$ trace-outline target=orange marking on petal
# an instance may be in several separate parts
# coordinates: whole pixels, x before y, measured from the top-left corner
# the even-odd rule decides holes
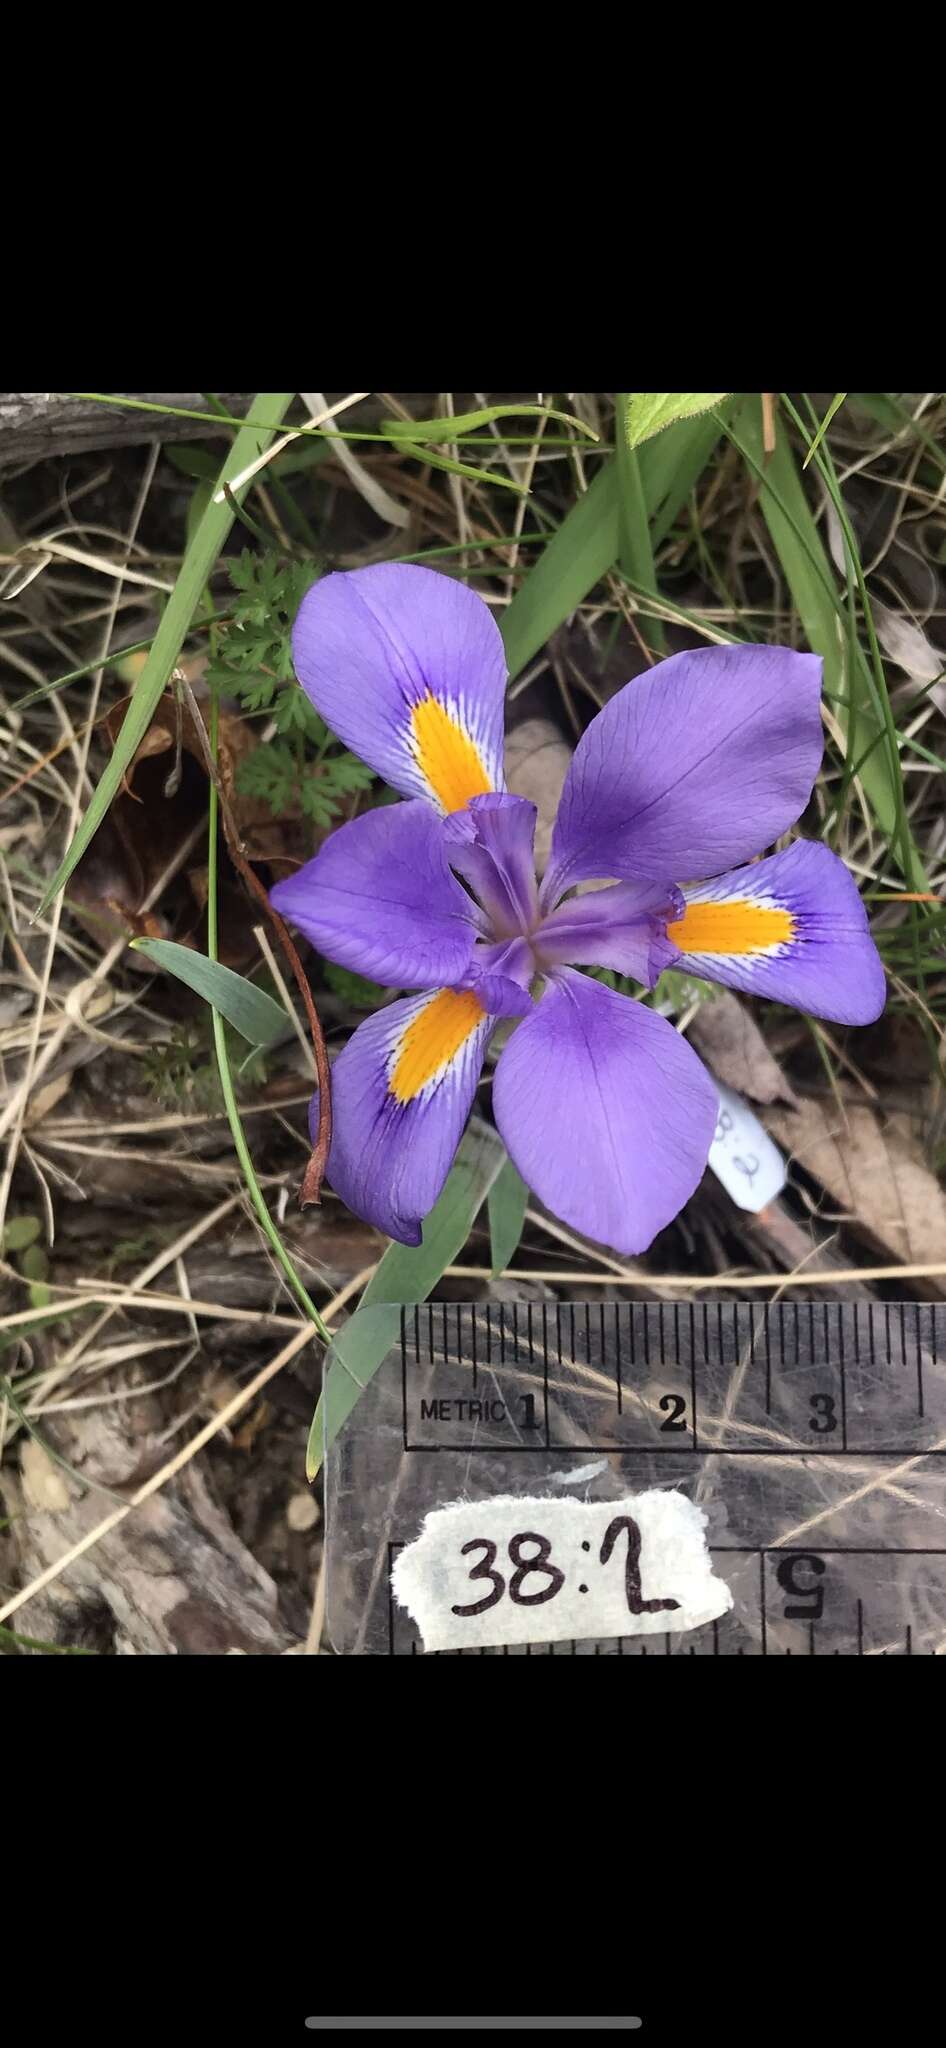
[[[400,1043],[396,1061],[389,1078],[389,1089],[402,1104],[411,1101],[436,1074],[452,1060],[487,1013],[471,991],[441,990],[409,1024]]]
[[[448,813],[465,808],[473,796],[490,792],[492,785],[478,749],[443,705],[430,694],[413,707],[411,720],[415,749],[419,765],[430,786]]]
[[[795,930],[795,917],[786,910],[762,906],[745,898],[721,902],[699,901],[688,904],[684,915],[680,920],[667,924],[667,937],[684,953],[745,955],[763,951],[771,946],[789,941]]]

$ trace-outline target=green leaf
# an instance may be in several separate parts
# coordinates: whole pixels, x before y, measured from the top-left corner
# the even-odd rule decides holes
[[[49,1263],[45,1248],[41,1243],[33,1241],[19,1255],[20,1270],[24,1278],[33,1281],[46,1281],[49,1271]],[[46,1302],[34,1304],[35,1306],[45,1306]]]
[[[191,479],[214,482],[215,488],[220,458],[209,449],[196,444],[164,443],[163,456],[179,473]]]
[[[40,1218],[34,1215],[22,1214],[9,1218],[2,1232],[2,1247],[4,1256],[22,1251],[34,1243],[41,1236],[42,1226]]]
[[[556,630],[618,562],[620,539],[619,512],[621,492],[616,459],[603,465],[587,490],[570,510],[523,581],[500,621],[511,679],[521,672]],[[718,419],[699,418],[672,426],[657,441],[645,443],[636,459],[654,548],[663,540],[712,455],[723,429]]]
[[[385,418],[382,423],[384,432],[393,440],[426,444],[431,441],[452,443],[458,434],[465,434],[502,418],[527,416],[553,420],[574,427],[593,441],[599,438],[592,428],[574,416],[541,405],[527,404],[500,404],[453,416],[420,421]]]
[[[132,947],[186,984],[214,1008],[253,1046],[271,1046],[286,1030],[288,1021],[284,1010],[270,997],[245,978],[190,948],[169,941],[142,939],[131,941]]]
[[[618,433],[617,444],[619,565],[625,577],[640,590],[656,594],[656,576],[649,516],[637,454],[625,436]],[[650,620],[648,636],[651,647],[659,654],[665,653],[665,638],[662,624],[656,620]],[[622,418],[630,404],[630,395],[618,393],[616,400],[618,419]]]
[[[216,478],[211,480],[201,480],[196,483],[188,504],[185,519],[185,543],[189,547],[211,502],[216,483]]]
[[[331,990],[355,1010],[374,1010],[390,994],[390,990],[362,976],[326,961],[323,970],[326,981]]]
[[[820,444],[832,420],[847,397],[847,393],[841,392],[836,394],[823,419],[820,426],[809,447],[802,466],[803,471],[808,467]]]
[[[529,1189],[511,1160],[507,1158],[488,1196],[488,1208],[493,1276],[497,1277],[505,1271],[520,1242],[529,1196]]]
[[[422,463],[449,473],[483,483],[500,486],[521,496],[529,495],[527,488],[511,478],[496,471],[488,472],[434,452],[430,447],[405,438],[399,438],[398,445],[400,452]]]
[[[633,449],[675,422],[706,411],[722,402],[730,394],[724,393],[632,393],[628,398],[625,413],[625,429],[628,446]]]
[[[63,860],[47,888],[37,915],[41,915],[66,883],[103,820],[127,768],[149,726],[175,664],[217,558],[235,518],[229,502],[218,505],[210,501],[191,540],[107,766]],[[294,394],[260,394],[256,402],[274,418],[272,427],[244,426],[236,437],[221,470],[218,487],[233,478],[270,444]],[[240,504],[248,485],[233,494]]]
[[[96,1655],[94,1651],[73,1646],[55,1644],[20,1634],[0,1625],[0,1642],[6,1642],[18,1648],[45,1654],[83,1657]]]
[[[637,454],[645,498],[651,518],[651,537],[654,550],[660,546],[710,461],[722,434],[721,418],[711,415],[704,415],[693,419],[681,421],[641,447]],[[726,420],[730,407],[722,407],[722,421]]]
[[[400,1325],[399,1305],[425,1300],[466,1241],[475,1218],[500,1173],[506,1155],[495,1130],[478,1121],[469,1126],[439,1200],[422,1225],[422,1244],[416,1248],[390,1243],[364,1293],[361,1305],[331,1345],[325,1367],[322,1391],[311,1426],[306,1455],[306,1474],[310,1482],[317,1475],[325,1456],[368,1383],[396,1341]]]
[[[757,395],[751,393],[736,410],[729,432],[759,487],[759,502],[809,645],[823,657],[825,689],[836,700],[850,696],[851,709],[842,702],[837,706],[838,719],[846,734],[854,713],[859,779],[889,845],[893,848],[900,837],[903,799],[899,771],[883,741],[884,723],[876,704],[874,683],[860,642],[854,639],[847,675],[841,653],[850,639],[845,609],[838,592],[835,574],[804,492],[796,459],[786,431],[779,432],[774,452],[764,459],[761,412]],[[927,887],[919,857],[912,850],[907,867],[911,888]]]
[[[519,674],[562,623],[615,564],[618,553],[618,480],[616,464],[610,460],[599,472],[587,490],[567,514],[520,587],[500,621],[511,681]]]

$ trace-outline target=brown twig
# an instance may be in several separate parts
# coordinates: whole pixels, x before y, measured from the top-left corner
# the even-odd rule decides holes
[[[247,888],[264,910],[273,927],[301,995],[310,1029],[319,1085],[319,1119],[317,1139],[309,1160],[299,1194],[300,1207],[318,1203],[331,1143],[332,1121],[330,1070],[323,1032],[306,976],[294,944],[282,919],[272,905],[265,889],[248,862],[217,767],[212,755],[208,734],[191,685],[178,669],[173,680],[183,688],[202,750],[208,774],[216,788],[227,847],[232,861]]]

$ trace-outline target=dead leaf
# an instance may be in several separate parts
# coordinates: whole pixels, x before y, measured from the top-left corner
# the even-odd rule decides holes
[[[191,708],[170,689],[163,696],[98,834],[75,871],[69,895],[88,931],[105,950],[118,937],[170,937],[205,951],[206,881],[194,880],[206,863],[206,839],[201,833],[178,876],[149,914],[140,908],[198,831],[207,811],[208,779],[203,746]],[[275,817],[264,799],[242,795],[236,786],[239,765],[256,747],[257,735],[238,713],[222,705],[218,738],[218,775],[249,859],[267,863],[275,880],[296,869],[299,859],[300,817]],[[222,963],[240,972],[256,949],[244,894],[225,849],[221,850],[219,891]],[[132,700],[128,697],[111,707],[102,723],[114,747]],[[131,953],[128,964],[138,972],[151,971],[148,962]],[[203,663],[184,665],[188,681]]]
[[[63,1475],[49,1454],[32,1437],[26,1436],[21,1444],[19,1458],[21,1479],[25,1498],[31,1509],[54,1513],[67,1511],[71,1504],[71,1495]]]
[[[507,736],[505,756],[507,786],[510,793],[526,798],[535,803],[538,813],[535,843],[537,872],[543,874],[548,860],[552,831],[565,778],[573,753],[557,726],[547,719],[536,717],[526,720]]]
[[[259,745],[259,729],[222,702],[218,722],[217,763],[220,783],[249,860],[270,863],[277,879],[297,869],[301,812],[297,806],[276,817],[266,799],[244,793],[238,787],[238,770]],[[185,784],[173,797],[165,794],[165,785],[179,755],[200,768],[198,778],[189,767],[193,787],[206,795],[206,762],[201,738],[187,701],[179,704],[173,689],[168,689],[160,701],[153,720],[127,771],[127,787],[133,797],[143,792],[151,818],[156,802],[167,808],[180,800]],[[113,745],[132,699],[128,698],[113,706],[105,722]],[[143,791],[138,773],[147,760],[173,756],[154,769]],[[199,689],[195,691],[205,726],[209,725],[209,706]],[[183,666],[186,680],[193,681],[193,670],[204,663]]]
[[[874,597],[870,602],[878,640],[891,660],[909,676],[923,682],[934,682],[946,669],[946,659],[932,644],[925,633],[909,616],[886,607]],[[936,699],[938,694],[934,691],[931,695]]]
[[[718,1079],[728,1087],[758,1103],[773,1104],[780,1101],[796,1106],[797,1101],[790,1084],[772,1054],[754,1017],[731,991],[722,989],[698,1009],[689,1026],[688,1036]]]
[[[794,1161],[821,1184],[851,1225],[895,1260],[907,1264],[946,1263],[946,1195],[923,1158],[915,1136],[915,1127],[907,1115],[891,1115],[883,1122],[867,1103],[851,1101],[846,1104],[846,1126],[835,1104],[805,1100],[797,1110],[767,1109],[765,1124]],[[912,1280],[911,1287],[946,1294],[946,1282]]]
[[[36,1127],[62,1099],[71,1087],[73,1076],[71,1072],[58,1075],[30,1096],[25,1118],[25,1126],[31,1129]]]
[[[802,1270],[806,1273],[826,1273],[850,1269],[850,1259],[835,1248],[836,1227],[820,1228],[813,1217],[808,1217],[803,1225],[799,1222],[783,1198],[777,1196],[755,1215],[741,1212],[740,1223],[746,1239],[754,1248],[758,1246],[783,1269],[790,1272]],[[875,1298],[869,1285],[855,1281],[835,1281],[831,1298],[846,1301]]]

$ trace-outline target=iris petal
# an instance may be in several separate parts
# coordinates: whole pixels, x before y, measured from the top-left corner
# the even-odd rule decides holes
[[[523,938],[515,937],[509,940],[493,943],[477,942],[471,967],[464,979],[463,986],[471,988],[479,997],[484,1006],[496,1017],[517,1017],[527,1015],[533,1005],[529,988],[536,972],[529,942]]]
[[[529,930],[536,920],[538,908],[534,858],[534,836],[538,809],[531,801],[507,794],[474,796],[467,809],[447,818],[443,827],[449,862],[474,891],[487,914],[496,937],[509,937]]]
[[[683,915],[684,899],[678,888],[661,884],[620,883],[570,899],[549,915],[534,934],[533,944],[538,965],[553,966],[564,963],[601,966],[628,976],[645,986],[652,987],[665,964],[658,937],[668,916]]]
[[[697,1056],[670,1024],[654,1012],[569,969],[560,970],[532,1014],[517,1029],[498,1060],[493,1087],[494,1116],[506,1147],[523,1178],[553,1213],[578,1230],[624,1253],[642,1252],[690,1198],[704,1170],[717,1119],[718,1094]]]
[[[883,1011],[886,990],[883,966],[869,932],[868,919],[855,882],[841,860],[820,842],[801,840],[782,853],[684,890],[685,914],[668,925],[661,965],[683,967],[687,972],[754,995],[768,997],[831,1021],[854,1025],[872,1023]]]
[[[553,835],[551,859],[542,890],[542,906],[551,908],[569,886],[586,879],[650,879],[711,874],[762,851],[796,821],[807,803],[821,760],[821,657],[765,646],[734,646],[678,654],[627,685],[596,716],[579,743],[567,775]]]
[[[332,1067],[333,1136],[326,1178],[350,1210],[398,1241],[412,1246],[421,1242],[421,1223],[440,1195],[473,1101],[485,1049],[494,1021],[471,991],[444,989],[398,1001],[367,1018],[355,1031]],[[317,1132],[318,1095],[310,1110],[310,1129]]]
[[[270,895],[274,906],[329,959],[386,986],[423,988],[460,981],[472,959],[478,925],[474,905],[448,866],[441,823],[427,804],[418,800],[381,807],[341,827],[328,838],[316,856],[295,875],[275,885]]]
[[[506,665],[501,636],[483,599],[453,578],[419,566],[383,565],[325,576],[305,595],[291,638],[298,679],[330,729],[393,787],[409,797],[422,797],[443,813],[461,809],[474,795],[502,787],[503,720]]]

